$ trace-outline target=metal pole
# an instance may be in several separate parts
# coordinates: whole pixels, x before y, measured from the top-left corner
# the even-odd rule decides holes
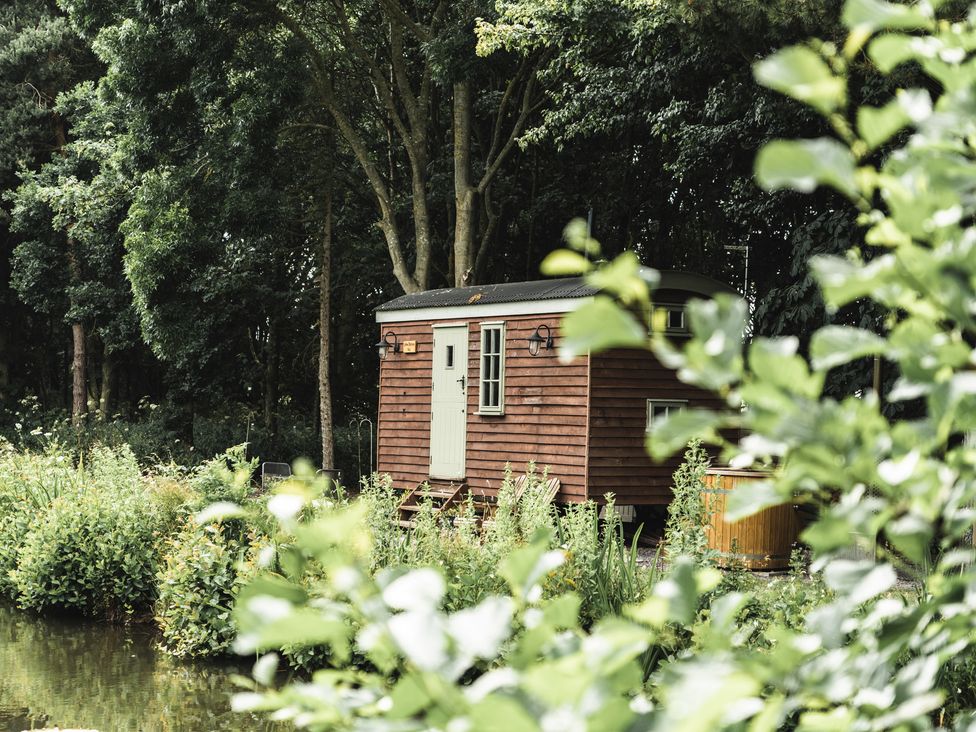
[[[745,263],[744,286],[744,295],[747,300],[749,299],[749,247],[747,244],[745,247]]]
[[[747,245],[725,245],[724,248],[727,251],[744,252],[744,270],[743,295],[748,301],[749,279],[749,251],[750,247]]]
[[[880,402],[881,398],[881,361],[879,355],[875,355],[873,359],[873,389]]]

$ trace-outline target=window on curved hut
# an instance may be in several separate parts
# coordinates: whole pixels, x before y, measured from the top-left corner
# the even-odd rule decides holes
[[[685,314],[685,309],[684,305],[668,304],[658,306],[654,308],[653,325],[656,331],[670,333],[687,333],[688,331]]]
[[[656,421],[660,421],[666,418],[674,412],[684,409],[687,405],[687,400],[665,400],[647,399],[647,409],[646,432],[650,432]]]
[[[504,366],[505,344],[505,328],[504,323],[481,323],[481,346],[479,392],[479,413],[486,414],[504,414]]]

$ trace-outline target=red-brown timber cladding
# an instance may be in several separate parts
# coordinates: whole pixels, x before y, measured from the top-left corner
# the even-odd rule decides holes
[[[672,475],[680,463],[680,455],[657,465],[645,453],[646,399],[687,400],[689,407],[721,408],[721,402],[714,396],[680,382],[675,373],[644,351],[615,350],[560,364],[553,349],[530,357],[526,340],[539,324],[548,324],[556,338],[561,314],[441,321],[437,324],[469,324],[466,473],[469,486],[475,494],[496,494],[507,462],[520,472],[531,459],[562,482],[558,501],[601,500],[608,491],[614,493],[618,504],[667,504],[671,497]],[[378,472],[389,473],[398,488],[411,488],[428,479],[430,454],[432,321],[383,324],[381,332],[394,331],[399,342],[416,341],[416,354],[391,353],[380,366]],[[499,322],[506,322],[505,415],[477,415],[481,322]]]
[[[589,497],[597,501],[609,492],[614,493],[617,504],[667,504],[671,498],[672,475],[681,462],[681,454],[661,463],[654,463],[647,454],[645,447],[648,399],[667,400],[687,400],[687,407],[721,408],[721,402],[714,396],[679,381],[675,372],[662,365],[652,354],[644,351],[618,349],[593,355],[591,359],[588,482]]]
[[[526,340],[541,323],[549,326],[556,338],[562,314],[539,314],[528,316],[487,317],[437,321],[438,325],[467,323],[469,336],[468,360],[466,478],[472,493],[494,495],[501,483],[506,463],[511,463],[514,471],[523,471],[528,461],[535,461],[540,471],[546,466],[562,482],[558,501],[578,501],[586,499],[589,359],[579,358],[565,365],[559,362],[553,349],[530,357]],[[381,332],[394,331],[399,342],[416,341],[417,353],[390,353],[380,366],[379,421],[377,447],[377,471],[390,474],[398,488],[411,488],[428,479],[430,455],[432,321],[384,323]],[[478,415],[479,388],[480,323],[505,321],[504,415]]]

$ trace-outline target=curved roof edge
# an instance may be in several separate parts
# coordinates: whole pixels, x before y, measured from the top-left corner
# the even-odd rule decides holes
[[[703,275],[686,271],[672,270],[660,270],[660,281],[655,289],[678,290],[697,294],[707,297],[712,297],[720,293],[739,295],[738,291],[730,285],[719,280]]]

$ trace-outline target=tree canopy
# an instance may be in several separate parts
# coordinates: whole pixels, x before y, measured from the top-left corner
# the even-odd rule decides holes
[[[841,40],[838,1],[746,3],[616,0],[609,2],[334,0],[313,4],[276,0],[198,2],[17,1],[2,10],[0,64],[0,185],[4,187],[0,259],[0,406],[11,424],[24,397],[37,397],[47,410],[65,409],[138,419],[139,403],[163,404],[163,428],[203,444],[202,434],[256,438],[269,457],[316,453],[323,423],[338,425],[340,450],[350,460],[353,423],[373,412],[376,367],[371,309],[387,298],[432,287],[533,279],[570,218],[585,217],[610,256],[629,250],[648,266],[699,271],[733,283],[750,301],[752,333],[807,335],[829,320],[875,328],[879,316],[862,302],[828,314],[805,266],[811,254],[845,251],[856,239],[855,220],[834,192],[762,191],[751,178],[755,150],[775,136],[824,134],[825,121],[756,84],[751,64],[776,48],[808,37]],[[851,67],[850,95],[861,101],[879,98],[897,84],[858,60]],[[870,368],[861,363],[833,377],[838,390],[851,390],[869,382]],[[343,384],[326,410],[329,382]]]

